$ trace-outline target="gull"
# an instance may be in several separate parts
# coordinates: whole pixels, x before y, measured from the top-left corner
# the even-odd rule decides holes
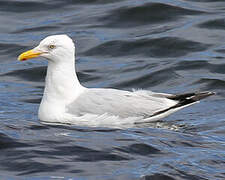
[[[70,124],[82,126],[109,127],[128,127],[129,125],[155,121],[165,117],[183,108],[191,105],[206,97],[213,95],[213,92],[194,92],[183,94],[175,94],[156,93],[151,91],[145,90],[128,91],[108,88],[87,88],[81,85],[77,77],[75,70],[75,46],[72,39],[66,35],[53,35],[47,37],[41,41],[39,45],[33,49],[22,53],[18,58],[19,61],[23,61],[37,57],[42,57],[48,59],[47,76],[46,74],[44,93],[39,107],[38,116],[41,122],[45,123]]]

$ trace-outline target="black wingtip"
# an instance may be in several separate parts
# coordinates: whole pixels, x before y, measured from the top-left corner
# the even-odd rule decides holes
[[[194,101],[198,101],[205,98],[216,94],[217,93],[213,92],[206,91],[204,92],[196,92],[195,95],[194,95],[191,97],[188,98],[191,99]]]
[[[185,100],[189,100],[198,101],[212,95],[213,95],[217,94],[215,92],[205,91],[203,92],[196,92],[181,94],[173,95],[169,97],[168,98],[172,100],[182,101]]]
[[[169,99],[178,101],[178,104],[174,106],[176,107],[179,107],[184,106],[188,104],[194,103],[195,102],[200,101],[200,100],[205,98],[216,94],[215,92],[203,91],[205,92],[198,92],[188,93],[184,94],[174,95],[170,97],[168,97]]]
[[[151,117],[164,113],[169,110],[178,108],[183,107],[189,104],[191,104],[197,102],[202,99],[203,99],[212,95],[214,95],[217,93],[213,92],[206,91],[204,92],[196,92],[183,94],[173,95],[166,98],[177,101],[179,102],[175,105],[167,109],[157,112],[151,116]]]

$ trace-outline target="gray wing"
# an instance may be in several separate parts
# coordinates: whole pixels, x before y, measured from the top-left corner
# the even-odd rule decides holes
[[[93,89],[88,89],[81,94],[76,100],[67,106],[68,113],[74,114],[78,116],[84,115],[88,113],[92,114],[101,115],[106,113],[112,115],[118,116],[123,118],[132,117],[139,117],[137,116],[147,117],[151,116],[156,113],[167,109],[177,104],[177,100],[172,100],[167,98],[169,95],[168,94],[154,93],[150,91],[139,90],[134,92],[112,89],[91,88]]]

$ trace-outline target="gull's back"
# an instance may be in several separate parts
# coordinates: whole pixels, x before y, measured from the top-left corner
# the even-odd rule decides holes
[[[168,94],[155,93],[148,91],[141,90],[132,92],[113,89],[109,89],[91,88],[93,89],[88,89],[83,93],[72,103],[67,106],[68,113],[73,114],[77,116],[82,116],[88,113],[89,114],[101,115],[106,113],[114,116],[118,116],[122,118],[133,117],[139,117],[146,118],[150,117],[156,113],[167,109],[177,104],[177,101],[173,100],[167,98]]]

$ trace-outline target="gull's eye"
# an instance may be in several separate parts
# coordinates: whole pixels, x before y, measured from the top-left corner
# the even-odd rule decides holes
[[[48,48],[50,49],[54,49],[55,47],[55,45],[49,45]]]

